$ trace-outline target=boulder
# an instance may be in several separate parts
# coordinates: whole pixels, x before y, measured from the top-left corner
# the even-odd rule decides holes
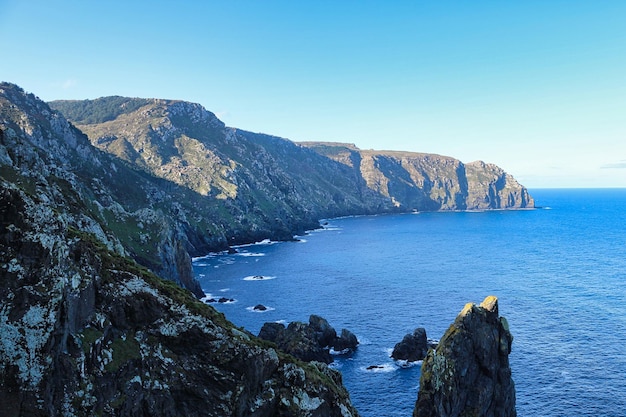
[[[282,335],[285,330],[285,326],[281,323],[271,322],[266,322],[262,327],[258,335],[259,338],[270,341],[276,343]]]
[[[426,357],[429,347],[427,336],[424,328],[416,328],[412,334],[408,334],[403,337],[402,341],[396,344],[393,350],[391,357],[396,360],[405,360],[411,362],[422,360]]]
[[[356,337],[351,331],[343,329],[339,338],[336,331],[324,318],[311,314],[308,324],[300,322],[292,322],[286,327],[279,323],[265,323],[261,329],[258,336],[263,339],[274,342],[278,348],[304,361],[315,361],[327,363],[332,363],[333,359],[329,351],[331,347],[338,352],[347,349],[355,349],[359,343]]]
[[[516,417],[515,390],[508,359],[513,341],[506,319],[498,315],[498,299],[494,296],[489,296],[478,306],[472,303],[466,305],[446,332],[435,350],[429,351],[422,365],[419,391],[413,417],[452,417],[473,416],[496,417]]]
[[[315,338],[320,346],[324,347],[332,345],[337,336],[336,330],[329,324],[327,320],[319,316],[315,315],[311,315],[309,319],[309,327],[315,334]]]
[[[335,351],[342,352],[346,350],[353,350],[357,348],[359,342],[356,336],[350,331],[346,329],[342,329],[340,336],[335,338],[331,346]]]

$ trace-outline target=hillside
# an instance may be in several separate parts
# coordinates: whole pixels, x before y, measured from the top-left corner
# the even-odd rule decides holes
[[[496,165],[478,161],[466,164],[454,158],[433,154],[393,151],[360,150],[351,144],[315,142],[303,142],[302,145],[309,147],[319,153],[350,167],[355,175],[363,178],[368,188],[390,198],[398,208],[421,211],[511,209],[534,208],[534,202],[527,190],[510,175]]]
[[[202,205],[198,193],[129,168],[127,164],[93,147],[85,136],[44,103],[13,84],[1,83],[0,90],[0,400],[3,416],[135,416],[139,415],[198,416],[357,416],[338,373],[322,364],[303,364],[228,322],[224,316],[172,282],[161,279],[131,259],[129,255],[187,288],[195,289],[187,249],[189,229],[211,224],[193,207]],[[192,220],[182,217],[193,212]],[[184,275],[193,281],[181,281]]]
[[[252,224],[264,223],[264,219],[249,206],[260,208],[263,212],[279,207],[279,214],[270,219],[297,219],[309,213],[314,219],[339,215],[404,211],[471,210],[532,208],[534,203],[527,190],[499,167],[481,162],[465,164],[453,158],[438,155],[403,152],[358,150],[355,146],[336,143],[307,142],[298,144],[285,139],[228,128],[217,118],[199,105],[180,101],[154,99],[142,101],[143,107],[138,106],[141,99],[129,99],[113,109],[111,103],[120,103],[120,97],[109,97],[93,100],[51,102],[51,106],[63,112],[86,133],[94,145],[127,161],[159,177],[167,179],[204,195],[233,202],[246,212],[246,219]],[[98,114],[102,122],[89,123],[86,117],[72,119],[82,114]]]

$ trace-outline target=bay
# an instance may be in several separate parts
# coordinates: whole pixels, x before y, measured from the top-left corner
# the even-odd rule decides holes
[[[341,371],[352,400],[362,416],[410,416],[417,396],[420,367],[400,368],[389,356],[393,346],[416,327],[425,327],[429,337],[440,338],[466,302],[480,302],[488,295],[498,295],[501,314],[508,319],[514,339],[510,361],[516,386],[518,416],[623,416],[626,409],[626,195],[625,189],[531,190],[540,210],[434,213],[355,217],[329,220],[324,228],[301,237],[301,242],[267,243],[239,248],[238,254],[215,254],[194,260],[194,270],[204,290],[214,297],[232,298],[235,302],[214,304],[230,320],[256,334],[265,321],[308,321],[309,314],[319,314],[338,330],[344,327],[356,333],[361,345],[351,357],[337,357],[334,366]],[[252,310],[257,303],[270,307],[263,314]],[[379,365],[376,371],[366,370],[369,365]]]

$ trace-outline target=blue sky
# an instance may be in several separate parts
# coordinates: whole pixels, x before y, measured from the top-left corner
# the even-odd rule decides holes
[[[444,154],[469,162],[479,159],[497,164],[530,188],[557,187],[626,187],[626,1],[319,1],[72,1],[0,1],[0,80],[14,82],[45,100],[93,98],[110,95],[183,99],[200,103],[230,126],[281,136],[296,141],[313,140],[351,142],[364,149],[389,149]]]

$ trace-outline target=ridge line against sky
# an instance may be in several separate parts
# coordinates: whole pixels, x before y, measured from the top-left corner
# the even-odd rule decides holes
[[[357,147],[434,153],[452,156],[466,162],[481,160],[499,165],[529,188],[562,187],[626,187],[626,1],[526,1],[522,2],[464,1],[327,1],[305,2],[282,1],[124,2],[0,0],[0,80],[15,83],[45,100],[94,98],[113,95],[178,99],[200,103],[230,126],[284,137],[296,141],[328,141],[356,143]]]

